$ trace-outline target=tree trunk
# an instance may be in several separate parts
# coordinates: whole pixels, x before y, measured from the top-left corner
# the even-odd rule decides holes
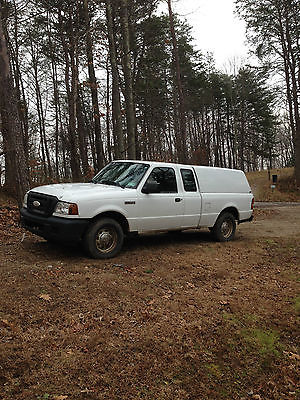
[[[38,80],[39,75],[38,66],[38,56],[33,46],[32,38],[30,36],[30,46],[32,62],[32,66],[33,70],[35,87],[36,97],[36,103],[38,115],[40,132],[40,137],[42,149],[43,164],[46,177],[52,178],[52,169],[50,155],[46,135],[45,123],[43,102],[40,87],[39,78]]]
[[[110,126],[110,74],[109,67],[108,65],[109,61],[107,58],[106,73],[106,85],[107,89],[106,94],[106,125],[107,145],[107,155],[109,163],[112,160],[111,147]]]
[[[11,60],[14,67],[14,75],[17,94],[20,106],[19,109],[19,116],[21,124],[23,136],[24,148],[25,153],[26,157],[26,161],[28,164],[29,148],[29,136],[28,113],[28,107],[26,101],[24,85],[20,70],[20,63],[19,46],[20,48],[19,39],[19,34],[16,2],[13,0],[14,16],[14,44],[15,48],[14,50],[14,54],[11,54]]]
[[[2,124],[2,133],[5,145],[4,151],[10,160],[10,168],[14,169],[10,171],[9,179],[12,181],[6,182],[7,187],[14,191],[17,196],[19,206],[21,206],[24,195],[29,189],[29,185],[28,170],[24,148],[21,125],[18,114],[16,90],[13,84],[13,79],[11,75],[9,58],[6,40],[3,27],[2,12],[0,8],[0,108]]]
[[[88,64],[89,81],[89,85],[91,93],[92,100],[93,114],[94,123],[95,143],[97,155],[97,163],[96,167],[98,171],[104,166],[105,162],[105,158],[103,146],[102,137],[99,106],[98,99],[97,81],[96,78],[94,65],[93,46],[93,42],[91,34],[91,24],[89,11],[88,4],[88,0],[84,0],[85,19],[86,27],[86,49]]]
[[[127,137],[128,157],[131,159],[136,159],[136,141],[135,137],[136,131],[136,117],[134,99],[133,88],[132,65],[131,63],[130,48],[129,19],[128,18],[128,0],[121,0],[121,24],[123,40],[123,65],[125,89],[126,116],[127,126]]]
[[[59,107],[59,96],[57,80],[57,71],[55,63],[52,54],[51,61],[52,82],[53,84],[53,99],[55,111],[55,171],[56,179],[60,178],[59,177],[59,132],[60,128]]]
[[[177,42],[174,24],[174,20],[172,8],[171,0],[168,0],[168,4],[170,24],[171,38],[172,36],[173,54],[174,59],[176,74],[176,84],[178,93],[179,123],[179,131],[178,133],[180,137],[179,144],[180,142],[179,162],[186,163],[187,161],[187,152],[186,141],[187,135],[186,120],[184,98],[183,89],[181,77],[180,63],[179,58]]]
[[[72,177],[74,181],[79,180],[81,174],[80,171],[80,166],[77,148],[77,135],[76,116],[77,108],[76,110],[77,100],[76,102],[78,87],[77,89],[78,82],[76,78],[78,74],[76,70],[77,66],[75,57],[77,49],[76,50],[77,43],[74,42],[74,37],[70,38],[70,43],[67,43],[63,32],[60,32],[61,37],[62,41],[65,61],[65,84],[67,93],[68,103],[69,118],[68,131],[68,144],[70,156],[70,165],[72,173]],[[59,16],[59,21],[62,26],[63,23],[61,13]],[[71,87],[70,84],[70,69],[71,71]]]
[[[51,64],[51,75],[53,87],[53,100],[55,112],[55,168],[54,166],[55,173],[55,177],[58,181],[59,177],[59,144],[60,132],[62,132],[61,112],[60,107],[60,98],[59,93],[58,82],[57,65],[55,61],[55,51],[54,44],[52,40],[52,34],[50,24],[50,15],[51,14],[47,13],[47,31],[49,43],[49,48]],[[65,161],[65,156],[63,151],[63,156]]]
[[[279,32],[282,50],[282,58],[283,58],[288,102],[289,110],[290,122],[293,136],[295,152],[295,177],[297,186],[300,187],[300,126],[299,103],[299,98],[298,94],[299,90],[299,78],[297,79],[297,61],[295,60],[295,56],[292,45],[288,15],[287,14],[287,9],[285,15],[282,14],[281,5],[277,4]]]
[[[114,149],[115,157],[119,159],[121,158],[125,158],[125,149],[124,138],[122,128],[122,122],[121,105],[119,85],[119,77],[117,59],[116,47],[114,29],[114,19],[112,6],[110,0],[106,0],[106,13],[108,33],[109,47],[110,60],[112,72],[112,119],[113,123],[114,143]]]
[[[77,100],[77,115],[76,113],[78,128],[78,137],[79,151],[82,163],[82,167],[84,175],[86,178],[88,176],[89,172],[88,156],[87,149],[87,142],[86,138],[87,134],[87,126],[86,128],[82,107],[82,92],[79,86],[78,91]],[[98,169],[98,165],[97,163],[97,167]]]

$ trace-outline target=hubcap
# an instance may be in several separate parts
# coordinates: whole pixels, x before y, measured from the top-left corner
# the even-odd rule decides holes
[[[96,246],[99,251],[103,253],[108,253],[114,249],[117,243],[117,235],[116,231],[112,228],[108,227],[104,227],[98,231],[96,238]]]
[[[226,220],[222,223],[221,227],[221,231],[224,238],[227,239],[230,237],[233,231],[233,224],[231,220]]]

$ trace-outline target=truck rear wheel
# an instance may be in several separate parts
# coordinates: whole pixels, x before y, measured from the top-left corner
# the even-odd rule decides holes
[[[84,240],[84,245],[86,250],[90,256],[96,259],[104,259],[111,258],[118,254],[122,247],[124,239],[124,233],[119,223],[113,219],[107,218],[103,218],[93,223],[90,227],[85,235]]]
[[[236,228],[236,222],[234,217],[231,213],[227,212],[225,212],[219,216],[215,224],[211,230],[211,232],[213,236],[217,241],[222,242],[230,241],[234,239]]]

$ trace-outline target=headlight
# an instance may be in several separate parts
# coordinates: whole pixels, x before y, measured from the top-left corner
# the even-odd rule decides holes
[[[66,215],[78,215],[78,208],[77,204],[73,203],[62,202],[58,202],[57,204],[54,212],[57,214]]]
[[[23,203],[23,207],[26,208],[27,208],[28,196],[28,192],[27,192],[24,197]]]

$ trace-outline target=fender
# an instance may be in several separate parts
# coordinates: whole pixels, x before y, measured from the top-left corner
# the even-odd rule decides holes
[[[114,205],[110,205],[106,204],[107,205],[102,205],[102,206],[94,210],[92,215],[91,218],[92,219],[96,217],[101,214],[109,212],[116,212],[123,215],[127,220],[128,218],[128,212],[122,208],[118,206]]]
[[[240,217],[237,204],[233,203],[234,202],[230,202],[226,204],[225,205],[221,211],[220,211],[219,215],[224,212],[228,210],[230,213],[230,209],[236,213],[234,215],[238,221],[240,218]]]
[[[216,207],[215,209],[210,209],[210,204],[215,202],[211,198],[209,202],[205,202],[204,205],[203,212],[201,216],[200,225],[202,227],[210,227],[214,226],[214,225],[221,213],[222,213],[227,210],[230,211],[232,210],[234,214],[236,219],[239,220],[240,218],[238,210],[237,204],[232,202],[228,202],[224,204],[223,203],[221,208]]]
[[[92,217],[90,218],[91,220],[95,218],[96,218],[102,214],[107,213],[117,213],[123,216],[126,220],[128,224],[129,232],[135,232],[137,229],[138,224],[136,223],[138,222],[136,217],[130,216],[130,212],[129,212],[121,207],[114,205],[108,206],[110,205],[103,205],[95,210]]]

